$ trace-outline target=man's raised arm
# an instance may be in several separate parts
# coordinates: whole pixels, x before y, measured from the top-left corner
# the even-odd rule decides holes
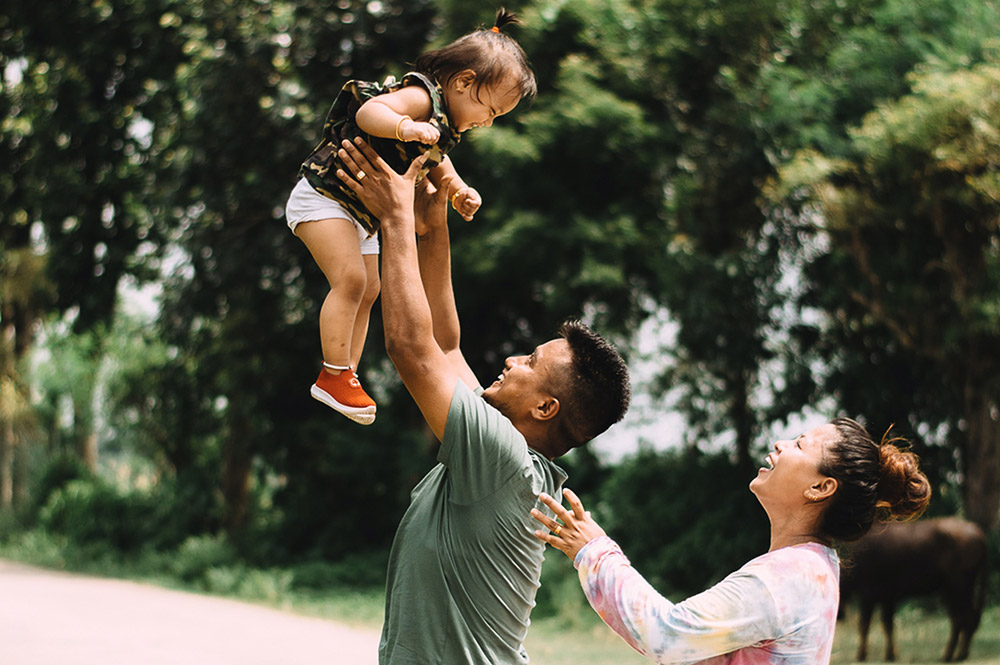
[[[442,436],[456,383],[466,378],[464,371],[457,371],[452,362],[457,349],[449,349],[450,360],[439,345],[435,333],[435,324],[419,265],[414,224],[414,180],[423,159],[415,160],[405,175],[399,176],[364,142],[354,145],[346,143],[339,153],[350,173],[338,170],[338,176],[355,192],[366,206],[381,222],[382,244],[382,313],[387,352],[404,384],[418,405],[432,430],[440,440]],[[423,254],[435,304],[434,309],[442,309],[446,317],[455,317],[452,322],[443,324],[441,331],[448,345],[457,342],[457,322],[449,275],[447,296],[443,292],[440,275],[442,266],[448,266],[450,276],[450,260],[440,255],[448,250],[447,229],[433,231],[434,235],[427,239]],[[462,365],[471,377],[471,373],[463,360]],[[450,298],[450,305],[442,303]]]
[[[436,187],[425,180],[417,187],[415,213],[417,222],[423,222],[427,230],[417,241],[420,272],[425,292],[432,315],[435,339],[456,372],[471,389],[477,388],[479,384],[462,354],[460,347],[460,324],[455,302],[451,274],[451,262],[449,230],[447,224],[447,181]]]

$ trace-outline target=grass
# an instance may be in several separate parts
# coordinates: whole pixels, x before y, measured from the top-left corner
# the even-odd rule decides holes
[[[562,616],[533,619],[525,645],[533,662],[548,665],[649,665],[652,661],[636,653],[598,619],[589,608],[581,608],[581,613],[567,616],[568,609],[561,610]],[[914,606],[905,606],[897,614],[895,624],[897,663],[926,664],[939,663],[949,632],[948,618],[942,614]],[[375,629],[380,629],[384,597],[380,591],[361,594],[351,592],[337,598],[335,593],[318,597],[306,604],[295,598],[285,608],[291,611],[347,622],[354,626]],[[973,641],[968,665],[1000,665],[1000,605],[987,609]],[[853,665],[858,643],[853,613],[849,620],[838,623],[831,665]],[[881,665],[885,644],[880,624],[874,621],[869,638],[869,665]]]
[[[158,557],[136,567],[125,566],[93,556],[64,557],[63,544],[37,534],[30,534],[15,544],[0,542],[0,556],[51,568],[83,571],[94,575],[114,571],[112,575],[173,588],[180,588],[236,598],[300,614],[334,620],[357,628],[380,630],[385,596],[382,588],[331,587],[322,591],[291,588],[288,571],[260,571],[237,567],[212,567],[214,586],[184,584]],[[636,653],[608,628],[586,604],[570,565],[558,558],[544,573],[540,604],[525,643],[533,662],[548,665],[647,665],[652,662]],[[895,616],[897,663],[926,664],[939,662],[949,631],[948,619],[939,612],[926,609],[932,605],[905,605]],[[985,612],[972,644],[968,665],[1000,665],[1000,606],[993,606]],[[847,621],[838,624],[831,665],[853,664],[859,640],[852,613]],[[880,624],[876,620],[871,629],[869,643],[870,665],[880,665],[885,643]]]
[[[949,622],[945,615],[936,611],[929,611],[920,606],[907,605],[897,612],[894,624],[897,656],[896,663],[916,663],[920,664],[939,663],[949,634]],[[1000,665],[1000,605],[986,609],[972,643],[969,660],[964,661],[970,665]],[[853,613],[849,620],[838,624],[834,650],[831,665],[853,664],[858,645],[858,636]],[[868,648],[868,665],[878,665],[884,662],[885,638],[880,624],[876,619],[870,630]]]

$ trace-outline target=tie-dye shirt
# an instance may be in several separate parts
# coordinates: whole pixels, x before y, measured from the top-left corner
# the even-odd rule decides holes
[[[578,552],[574,562],[587,598],[604,621],[634,649],[661,664],[760,665],[829,665],[839,599],[839,559],[834,549],[814,543],[778,549],[755,558],[711,588],[676,605],[661,596],[633,568],[617,544],[608,537],[594,539]]]

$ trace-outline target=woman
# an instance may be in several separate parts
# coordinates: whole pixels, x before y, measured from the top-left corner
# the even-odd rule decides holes
[[[900,451],[891,439],[876,445],[861,424],[843,417],[805,432],[793,441],[778,441],[750,486],[767,514],[771,527],[769,551],[748,563],[708,590],[675,605],[657,593],[631,566],[620,548],[605,533],[570,490],[564,490],[572,512],[545,494],[539,499],[555,512],[562,524],[533,509],[532,515],[548,529],[534,534],[573,558],[587,598],[605,622],[639,652],[661,663],[824,665],[829,663],[839,599],[839,561],[832,542],[857,540],[868,531],[874,521],[917,517],[930,499],[930,486],[913,453]]]

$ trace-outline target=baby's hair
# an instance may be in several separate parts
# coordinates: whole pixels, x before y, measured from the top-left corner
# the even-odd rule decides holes
[[[501,7],[497,13],[494,26],[488,29],[480,28],[439,49],[427,52],[418,57],[414,64],[416,70],[431,77],[443,86],[462,71],[468,69],[476,73],[474,89],[477,93],[481,88],[498,84],[510,77],[522,100],[531,100],[537,92],[536,79],[523,50],[517,42],[502,30],[509,25],[522,23],[517,15]]]

